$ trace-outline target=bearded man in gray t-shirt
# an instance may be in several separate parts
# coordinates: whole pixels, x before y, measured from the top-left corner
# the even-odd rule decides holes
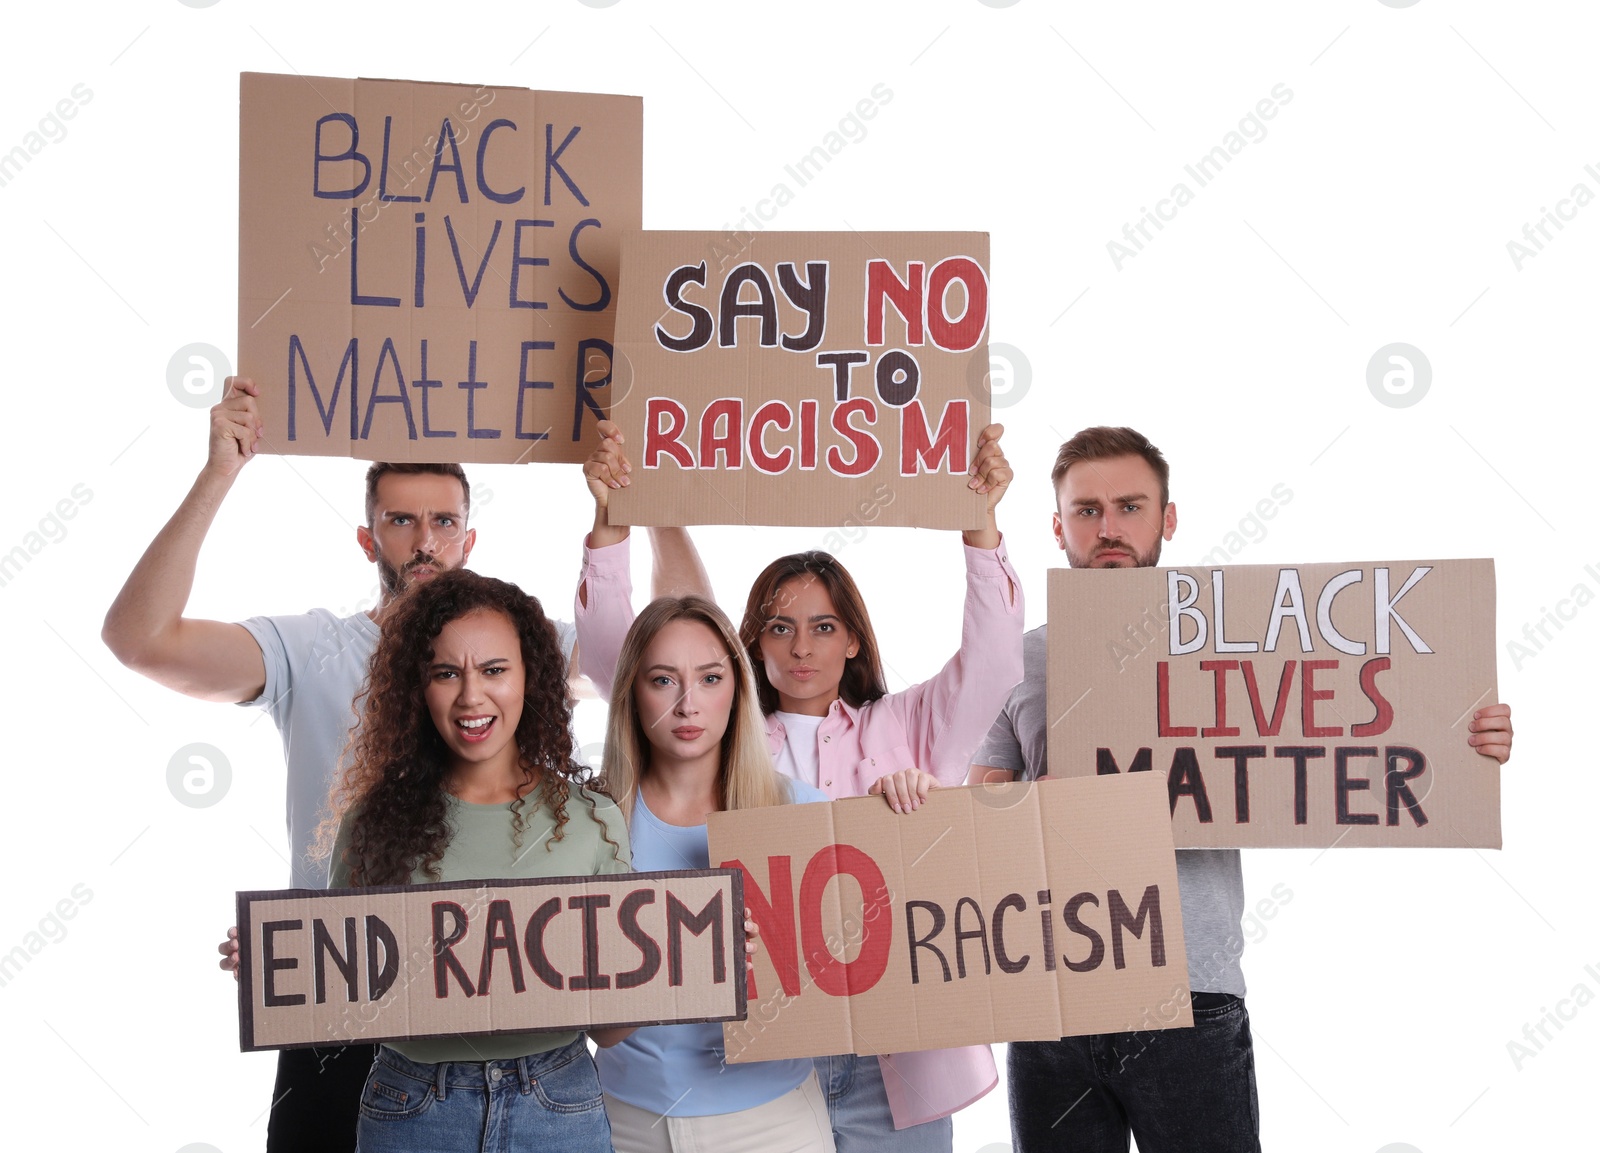
[[[470,486],[459,464],[374,464],[367,472],[365,523],[355,529],[357,544],[378,570],[381,599],[372,610],[343,616],[324,610],[231,623],[184,617],[204,537],[243,467],[252,459],[264,428],[255,404],[260,388],[248,378],[229,378],[223,401],[211,409],[208,458],[192,488],[137,563],[107,615],[101,637],[122,664],[168,687],[198,699],[251,705],[269,710],[282,735],[288,771],[287,810],[295,887],[325,888],[327,867],[309,854],[351,728],[360,721],[352,703],[363,684],[385,612],[409,587],[467,563],[477,535],[468,525]],[[369,1045],[281,1050],[268,1130],[268,1150],[348,1152],[354,1148],[358,1101],[375,1050]],[[651,529],[655,593],[708,591],[708,579],[683,529]],[[585,575],[601,590],[626,590],[623,548],[585,550]],[[595,456],[625,473],[616,426],[601,421],[602,448]],[[572,660],[573,626],[557,622],[562,649]],[[235,942],[222,944],[223,968],[236,967]]]

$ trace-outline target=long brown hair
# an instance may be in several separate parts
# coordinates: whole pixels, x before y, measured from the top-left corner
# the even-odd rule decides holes
[[[350,824],[346,854],[352,885],[406,884],[418,869],[434,880],[453,831],[448,823],[449,752],[423,699],[435,641],[448,624],[474,611],[498,612],[509,620],[519,637],[525,676],[523,709],[514,732],[524,784],[512,806],[514,843],[519,844],[524,825],[522,791],[537,783],[538,800],[547,805],[557,821],[552,840],[562,840],[571,786],[582,778],[574,762],[564,658],[554,629],[537,601],[509,583],[456,568],[412,589],[389,611],[370,665],[361,725],[352,740],[351,764],[333,788],[332,816],[324,823],[322,842],[348,811]]]
[[[754,808],[786,803],[791,799],[785,781],[773,768],[761,714],[756,709],[753,679],[730,621],[714,603],[700,596],[657,598],[636,618],[621,648],[611,703],[602,773],[608,790],[631,821],[634,802],[650,761],[650,746],[636,707],[634,685],[649,645],[664,626],[679,620],[695,621],[709,627],[727,649],[735,687],[727,730],[722,738],[718,780],[718,811]]]
[[[858,644],[857,654],[847,660],[838,696],[854,709],[885,696],[887,692],[879,651],[864,600],[847,570],[829,553],[814,550],[781,557],[767,566],[756,578],[749,595],[739,635],[754,674],[760,706],[765,715],[779,710],[779,695],[766,676],[759,638],[777,616],[785,611],[784,585],[792,579],[810,574],[823,583],[845,628],[853,635]]]

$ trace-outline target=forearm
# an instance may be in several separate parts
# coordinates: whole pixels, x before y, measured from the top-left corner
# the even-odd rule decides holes
[[[222,474],[208,467],[203,469],[172,517],[160,530],[134,568],[106,615],[101,638],[122,663],[143,673],[151,663],[160,661],[163,650],[175,644],[192,588],[200,549],[236,474]]]
[[[971,547],[987,550],[997,549],[1001,542],[1001,535],[997,525],[995,510],[992,506],[986,512],[984,526],[978,529],[962,531],[963,542]]]
[[[696,548],[686,529],[677,527],[653,527],[648,530],[652,553],[652,597],[697,595],[714,600],[709,577]]]

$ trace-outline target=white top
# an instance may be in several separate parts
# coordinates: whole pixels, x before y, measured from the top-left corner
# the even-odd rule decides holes
[[[774,714],[784,727],[786,739],[773,758],[778,771],[786,776],[814,786],[819,786],[818,732],[825,717],[793,713],[779,710]]]

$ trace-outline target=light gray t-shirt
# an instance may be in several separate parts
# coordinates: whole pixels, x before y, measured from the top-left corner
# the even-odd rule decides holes
[[[1177,850],[1177,870],[1191,991],[1245,995],[1245,984],[1240,962],[1244,943],[1240,925],[1244,907],[1241,860],[1238,850]],[[973,763],[1011,770],[1028,781],[1048,772],[1046,691],[1047,637],[1045,625],[1024,635],[1024,679],[1015,689],[973,759]]]
[[[281,734],[287,767],[287,823],[291,855],[291,886],[298,888],[326,888],[328,862],[309,858],[316,830],[326,814],[329,789],[357,718],[352,705],[366,678],[369,661],[379,639],[379,626],[363,612],[341,618],[323,608],[294,616],[254,617],[241,623],[261,648],[266,674],[263,694],[246,704],[268,710]],[[576,633],[569,623],[554,621],[561,647],[569,660]]]

